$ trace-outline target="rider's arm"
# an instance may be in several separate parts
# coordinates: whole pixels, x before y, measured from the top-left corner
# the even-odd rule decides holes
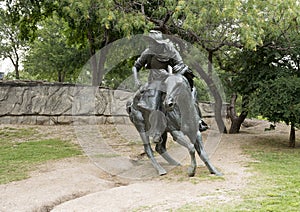
[[[132,68],[133,77],[134,77],[135,86],[138,87],[140,86],[140,83],[138,75],[138,71],[136,67],[134,65]]]
[[[148,52],[149,51],[147,48],[135,62],[133,68],[132,66],[132,71],[135,83],[135,86],[139,87],[140,85],[140,83],[138,75],[139,70],[147,64],[147,59],[149,55]]]

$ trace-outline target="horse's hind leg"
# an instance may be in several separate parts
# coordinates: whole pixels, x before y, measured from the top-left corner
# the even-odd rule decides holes
[[[166,149],[167,133],[168,132],[164,132],[162,136],[160,137],[162,138],[161,142],[157,143],[155,149],[170,165],[173,165],[180,166],[180,163],[173,159],[168,153]]]
[[[221,173],[213,166],[209,160],[208,156],[204,148],[202,140],[202,136],[200,132],[198,131],[197,135],[196,142],[194,145],[197,152],[202,161],[204,162],[206,166],[209,170],[211,174],[214,174],[218,176],[222,176],[222,173]]]
[[[165,175],[167,173],[165,169],[161,166],[160,165],[156,160],[153,154],[153,150],[152,149],[149,141],[149,137],[147,136],[145,132],[139,132],[140,136],[142,139],[144,147],[144,149],[148,157],[149,158],[150,158],[152,164],[157,171],[159,175]]]
[[[181,145],[187,148],[190,154],[191,158],[191,166],[189,167],[188,172],[189,177],[193,177],[195,174],[197,165],[195,155],[195,148],[194,146],[184,134],[180,131],[172,131],[171,134],[173,137],[173,139]]]

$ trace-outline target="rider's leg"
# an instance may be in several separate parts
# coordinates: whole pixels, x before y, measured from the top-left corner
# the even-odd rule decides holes
[[[201,111],[199,107],[199,105],[197,99],[197,94],[196,89],[194,86],[192,89],[192,94],[194,101],[195,107],[199,116],[199,128],[200,132],[202,132],[208,129],[209,128],[207,124],[204,122]]]
[[[202,114],[197,101],[195,101],[195,107],[199,116],[199,131],[202,132],[207,130],[208,129],[209,129],[208,125],[205,123],[202,117]]]

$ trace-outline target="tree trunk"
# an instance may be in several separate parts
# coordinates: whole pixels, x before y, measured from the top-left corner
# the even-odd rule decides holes
[[[213,51],[208,51],[208,77],[212,83],[209,84],[210,90],[214,92],[212,92],[215,99],[215,118],[220,132],[225,133],[227,133],[227,130],[225,125],[223,121],[222,115],[222,111],[223,105],[222,99],[215,85],[212,80],[213,78],[212,73],[213,65],[212,67],[213,60]]]
[[[9,57],[10,60],[14,67],[15,73],[15,75],[16,79],[20,79],[19,72],[19,58],[17,54],[16,55],[16,60],[13,59],[13,57]]]
[[[58,71],[58,82],[62,82],[62,73],[61,72],[63,71],[59,70]]]
[[[296,141],[295,134],[295,124],[293,123],[291,123],[290,137],[289,140],[289,147],[295,148],[295,139]]]
[[[97,63],[96,52],[94,48],[93,38],[90,35],[89,37],[90,49],[90,53],[91,59],[90,59],[92,75],[92,85],[95,86],[99,86],[98,74]]]
[[[213,52],[212,51],[208,51],[208,74],[211,79],[212,77],[212,73],[213,65],[212,67],[213,59]]]
[[[17,62],[15,65],[15,69],[16,79],[20,79],[19,73],[19,69],[18,66],[19,66]]]
[[[106,59],[109,48],[105,46],[106,47],[104,47],[100,50],[99,55],[98,68],[99,72],[97,77],[98,83],[97,81],[98,85],[101,85],[103,79],[104,73],[105,75],[105,70],[104,66]]]
[[[66,74],[64,70],[58,70],[58,82],[64,82],[65,78],[65,74]]]
[[[95,37],[93,32],[89,30],[88,33],[88,38],[90,46],[90,50],[91,60],[90,59],[92,70],[92,85],[94,86],[98,86],[101,84],[103,76],[104,76],[105,69],[104,68],[104,64],[106,60],[106,56],[108,52],[109,49],[106,47],[109,43],[109,39],[108,32],[106,29],[104,36],[104,41],[102,44],[103,48],[100,50],[99,54],[96,54],[95,41]]]
[[[244,110],[246,102],[247,102],[244,97],[242,107],[243,109],[240,115],[238,116],[237,117],[235,106],[236,101],[237,97],[237,94],[233,94],[231,98],[231,100],[230,104],[227,109],[227,115],[230,117],[231,121],[231,126],[229,132],[230,134],[234,134],[239,133],[241,125],[245,119],[248,113],[246,110]]]
[[[65,82],[66,71],[64,70],[62,71],[61,82]]]

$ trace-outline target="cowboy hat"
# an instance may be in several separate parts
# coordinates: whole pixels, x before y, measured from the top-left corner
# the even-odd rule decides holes
[[[149,42],[153,42],[153,41],[159,44],[164,44],[168,43],[168,40],[163,39],[163,35],[162,32],[155,30],[150,30],[150,31],[146,37],[145,35],[146,40],[151,41]]]

